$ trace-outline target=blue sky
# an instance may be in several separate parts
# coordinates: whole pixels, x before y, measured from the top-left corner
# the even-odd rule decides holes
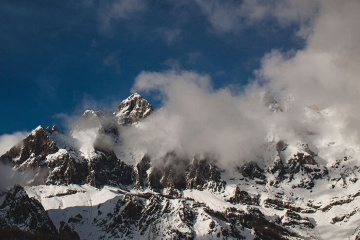
[[[85,108],[104,109],[113,109],[116,104],[129,95],[135,79],[142,71],[154,71],[159,72],[174,68],[193,71],[209,75],[215,88],[220,88],[230,85],[244,86],[254,78],[253,72],[259,68],[260,62],[264,55],[274,49],[285,51],[301,49],[304,45],[304,38],[298,36],[299,28],[309,18],[300,15],[300,20],[287,19],[278,12],[271,12],[273,1],[225,1],[184,1],[164,0],[160,1],[126,0],[100,1],[93,0],[73,1],[41,1],[1,0],[0,5],[0,79],[1,83],[0,108],[0,135],[17,131],[28,131],[39,125],[61,124],[63,120],[57,116],[64,114],[69,115],[80,114]],[[151,95],[144,95],[156,105],[155,97]],[[303,9],[297,8],[305,12],[309,4]]]

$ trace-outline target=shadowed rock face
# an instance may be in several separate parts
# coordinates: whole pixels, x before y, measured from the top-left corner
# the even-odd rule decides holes
[[[91,185],[99,187],[106,185],[110,185],[124,187],[133,184],[133,167],[126,164],[116,157],[115,153],[111,151],[112,152],[101,152],[99,151],[96,157],[92,159],[92,160],[88,162],[88,168],[89,174],[85,182]]]
[[[196,189],[202,190],[203,189],[209,189],[219,191],[224,188],[225,184],[222,180],[220,171],[212,161],[208,159],[195,157],[191,160],[187,158],[181,158],[172,152],[167,154],[163,158],[156,161],[156,164],[152,165],[150,157],[146,156],[136,165],[134,175],[135,186],[138,188],[144,188],[148,187],[155,191],[160,191],[166,188],[175,190]]]
[[[42,164],[42,163],[48,155],[57,152],[59,149],[53,141],[49,137],[48,133],[42,127],[38,127],[38,128],[34,130],[32,134],[31,134],[3,155],[0,157],[0,161],[4,163],[14,163],[15,166],[18,166],[22,164],[27,160],[32,157],[36,158],[36,160],[33,164],[34,166],[38,166]]]
[[[107,233],[106,238],[132,239],[139,235],[145,236],[152,236],[152,238],[171,239],[197,239],[196,231],[198,230],[194,224],[200,219],[207,219],[209,225],[207,230],[206,237],[220,239],[246,239],[246,235],[244,235],[244,227],[252,230],[254,235],[255,239],[287,239],[297,235],[266,219],[265,215],[255,208],[249,208],[247,212],[233,208],[228,208],[225,212],[215,211],[190,199],[175,199],[149,193],[136,195],[126,194],[117,203],[113,212],[96,223]]]
[[[62,185],[77,184],[84,184],[85,180],[89,173],[88,165],[83,161],[81,162],[77,161],[67,153],[57,157],[56,161],[47,162],[46,166],[50,169],[48,177],[46,179],[46,184]]]
[[[72,229],[68,224],[62,221],[60,223],[59,234],[60,238],[66,240],[80,240],[80,237],[77,232]]]
[[[98,144],[99,140],[94,143],[94,155],[92,159],[85,159],[77,149],[76,151],[76,146],[64,146],[68,149],[63,149],[63,145],[55,140],[66,137],[58,131],[55,133],[51,130],[39,127],[20,143],[12,148],[12,149],[0,157],[0,161],[14,167],[14,170],[21,172],[30,171],[35,175],[32,184],[53,184],[58,185],[81,184],[87,183],[97,187],[105,185],[125,186],[133,183],[132,177],[133,175],[133,167],[126,164],[116,157],[115,152],[102,144]]]
[[[57,231],[53,223],[44,209],[40,202],[35,199],[29,198],[23,187],[16,185],[7,193],[4,203],[0,207],[0,229],[9,229],[18,228],[23,231],[35,234],[44,234],[49,235],[58,236]]]

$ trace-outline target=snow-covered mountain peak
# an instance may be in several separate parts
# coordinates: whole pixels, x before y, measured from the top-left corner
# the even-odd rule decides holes
[[[134,93],[120,103],[117,107],[115,113],[114,113],[119,120],[119,123],[128,124],[132,124],[137,122],[141,119],[146,117],[151,114],[154,110],[153,106],[145,99],[138,94],[139,93]]]
[[[40,125],[38,126],[33,130],[32,129],[31,135],[35,135],[39,132],[44,131],[44,128]]]

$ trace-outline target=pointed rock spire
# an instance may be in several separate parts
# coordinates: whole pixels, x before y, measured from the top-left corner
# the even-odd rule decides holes
[[[118,118],[120,123],[125,124],[131,124],[135,123],[151,114],[154,110],[153,106],[145,99],[137,93],[134,93],[120,103],[117,107],[115,114]]]

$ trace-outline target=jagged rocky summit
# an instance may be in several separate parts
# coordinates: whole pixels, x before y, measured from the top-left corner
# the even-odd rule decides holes
[[[83,239],[330,239],[360,239],[359,224],[360,218],[358,201],[360,196],[359,173],[359,150],[333,143],[329,145],[334,154],[326,154],[319,152],[306,142],[300,141],[289,143],[281,140],[264,143],[262,156],[254,156],[253,161],[242,163],[231,171],[218,168],[217,159],[205,154],[190,156],[180,156],[171,151],[156,161],[145,153],[131,153],[134,161],[125,160],[116,148],[122,145],[121,129],[137,127],[138,123],[155,111],[149,102],[137,94],[133,94],[119,104],[114,112],[86,110],[71,133],[64,134],[55,126],[51,128],[38,127],[19,143],[0,157],[0,163],[11,166],[17,178],[31,174],[32,178],[26,180],[25,188],[17,185],[0,195],[0,239],[24,238],[31,239]],[[261,100],[269,110],[277,114],[284,111],[271,96],[264,94]],[[137,151],[132,148],[121,151]]]

